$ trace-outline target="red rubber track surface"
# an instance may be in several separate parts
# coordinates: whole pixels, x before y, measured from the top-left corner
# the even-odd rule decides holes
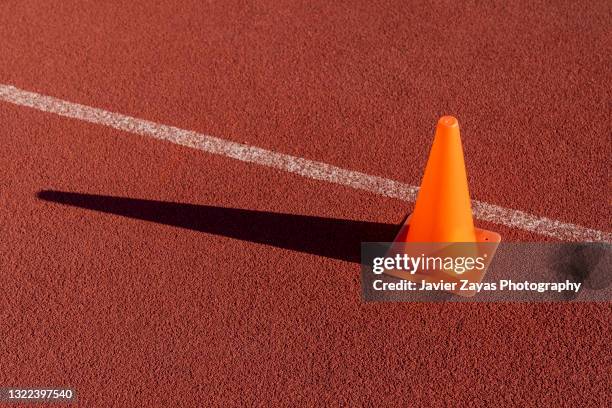
[[[610,304],[363,304],[359,293],[358,243],[365,238],[392,239],[395,225],[412,207],[406,203],[241,162],[110,129],[0,102],[0,225],[0,386],[68,385],[77,390],[80,406],[322,405],[509,406],[603,406],[610,402]],[[523,2],[511,5],[397,2],[126,2],[6,1],[0,3],[0,82],[59,98],[418,185],[439,115],[456,114],[461,125],[472,196],[483,201],[597,229],[610,231],[610,54],[610,3]],[[36,197],[42,189],[79,193],[77,206],[66,206]],[[477,221],[478,226],[500,232],[505,240],[544,240],[540,236]],[[146,203],[111,198],[153,200]]]

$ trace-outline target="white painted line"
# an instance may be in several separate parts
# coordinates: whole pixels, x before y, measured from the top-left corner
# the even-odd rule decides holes
[[[282,170],[309,178],[325,181],[367,191],[379,195],[411,202],[416,200],[418,187],[392,180],[345,169],[328,164],[276,152],[207,135],[128,116],[27,91],[8,85],[0,84],[0,100],[34,109],[105,126],[128,132],[163,140],[211,153]],[[491,222],[563,240],[591,242],[612,242],[612,234],[605,232],[530,214],[521,211],[473,200],[473,214],[478,219]]]

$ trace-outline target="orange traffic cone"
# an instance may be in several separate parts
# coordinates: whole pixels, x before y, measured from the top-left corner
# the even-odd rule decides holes
[[[474,296],[476,289],[463,290],[457,285],[463,280],[473,283],[480,283],[501,239],[499,234],[474,227],[462,146],[457,119],[451,116],[444,116],[438,121],[435,136],[413,213],[404,222],[389,251],[388,255],[404,254],[414,256],[430,256],[461,259],[468,257],[482,261],[482,267],[468,271],[452,266],[408,273],[400,270],[391,270],[386,272],[389,276],[412,281],[438,282],[444,281],[455,285],[446,291],[463,296]]]
[[[443,116],[438,122],[434,140],[414,210],[411,216],[407,218],[394,242],[416,242],[439,243],[468,242],[501,242],[501,236],[497,233],[474,228],[470,197],[458,122],[456,118],[449,116]]]

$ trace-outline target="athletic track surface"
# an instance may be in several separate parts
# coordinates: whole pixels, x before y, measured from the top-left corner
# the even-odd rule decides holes
[[[610,240],[610,162],[611,2],[490,2],[338,1],[290,2],[180,1],[168,2],[30,1],[0,1],[0,289],[0,386],[70,386],[77,390],[80,407],[265,406],[606,406],[611,400],[611,304],[368,304],[360,300],[359,241],[393,239],[397,224],[412,207],[438,117],[451,113],[459,118],[478,226],[500,232],[505,241],[574,240]]]

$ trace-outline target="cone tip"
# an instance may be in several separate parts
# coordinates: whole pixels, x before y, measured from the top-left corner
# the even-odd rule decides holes
[[[440,118],[438,122],[438,125],[444,127],[450,128],[454,127],[458,127],[458,122],[457,120],[454,116],[446,115]]]

